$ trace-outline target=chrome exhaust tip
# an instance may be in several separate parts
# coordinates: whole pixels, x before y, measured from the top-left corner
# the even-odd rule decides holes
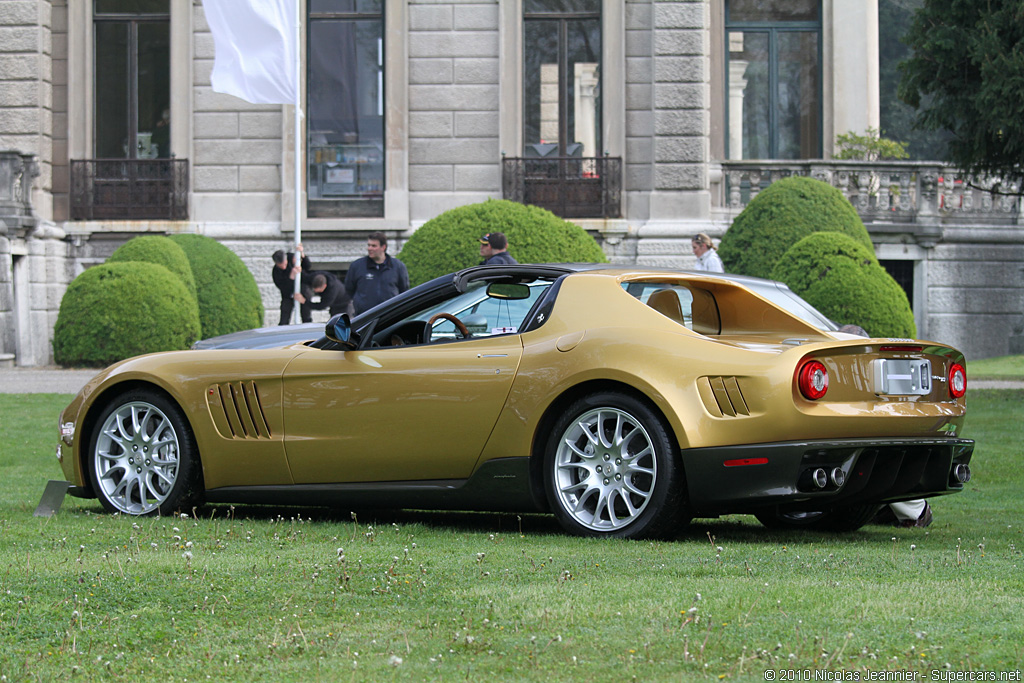
[[[815,487],[819,489],[822,489],[826,487],[828,483],[828,475],[825,469],[821,468],[817,468],[812,473],[812,482]]]
[[[952,470],[952,476],[956,483],[962,484],[971,480],[971,472],[969,466],[964,464],[956,464]]]
[[[830,478],[833,485],[840,489],[845,484],[846,474],[839,466],[832,469],[830,474]]]

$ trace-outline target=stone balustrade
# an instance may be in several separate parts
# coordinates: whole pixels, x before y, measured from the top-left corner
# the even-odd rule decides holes
[[[830,160],[776,161],[722,161],[722,187],[716,198],[720,208],[736,214],[762,190],[781,178],[797,175],[819,179],[838,188],[857,210],[865,223],[970,224],[991,224],[1016,225],[1021,223],[1019,184],[998,185],[994,180],[968,178],[957,169],[934,162],[898,161],[871,162]]]

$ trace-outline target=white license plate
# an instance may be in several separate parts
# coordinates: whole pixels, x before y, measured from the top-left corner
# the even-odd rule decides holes
[[[930,393],[932,389],[932,382],[930,361],[921,359],[874,359],[872,363],[874,374],[874,390],[877,395],[925,395]]]

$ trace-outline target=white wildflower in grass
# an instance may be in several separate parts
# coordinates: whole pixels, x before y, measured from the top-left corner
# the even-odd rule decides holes
[[[185,551],[182,555],[182,557],[188,562],[192,561],[193,555],[191,551]]]
[[[388,657],[388,664],[393,667],[397,667],[403,664],[403,659],[393,654]]]

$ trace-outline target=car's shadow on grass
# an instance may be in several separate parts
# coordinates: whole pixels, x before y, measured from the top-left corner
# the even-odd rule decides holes
[[[356,525],[361,527],[422,526],[435,532],[518,535],[547,537],[570,536],[551,514],[538,513],[438,511],[411,509],[362,509],[260,505],[252,504],[208,504],[178,513],[204,520],[233,520],[259,522],[299,522],[344,525]],[[720,518],[697,518],[682,526],[665,540],[680,543],[760,543],[771,542],[787,545],[821,542],[889,542],[898,530],[888,526],[868,525],[854,532],[833,532],[804,529],[768,529],[749,515],[732,515]],[[106,514],[99,505],[79,508],[89,514]],[[600,543],[610,539],[593,539]]]

